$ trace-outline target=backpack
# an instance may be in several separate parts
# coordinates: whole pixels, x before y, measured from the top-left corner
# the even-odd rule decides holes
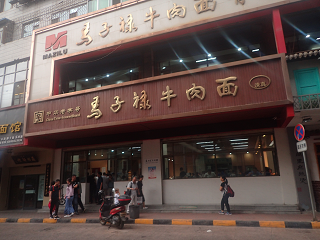
[[[230,186],[231,185],[227,185],[227,190],[226,194],[230,195],[228,196],[230,197],[234,197],[234,192]]]
[[[125,193],[126,194],[124,195],[131,196],[131,191],[132,190],[128,189],[127,190]],[[132,180],[130,183],[130,187],[128,188],[132,188]],[[127,186],[126,185],[126,187],[127,187]]]

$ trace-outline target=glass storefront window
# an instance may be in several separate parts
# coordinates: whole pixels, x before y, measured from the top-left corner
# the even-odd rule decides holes
[[[126,181],[131,180],[133,175],[137,175],[141,174],[141,146],[124,146],[126,147],[105,148],[85,150],[81,151],[65,152],[64,157],[64,167],[63,180],[65,181],[74,174],[79,177],[81,182],[86,182],[86,178],[90,175],[91,176],[92,174],[96,175],[100,172],[113,174],[115,181]]]
[[[164,178],[167,179],[204,178],[210,178],[222,176],[233,177],[266,176],[279,175],[279,170],[277,162],[276,152],[273,134],[261,134],[257,135],[253,135],[212,139],[206,139],[178,142],[166,142],[162,145],[164,172]]]

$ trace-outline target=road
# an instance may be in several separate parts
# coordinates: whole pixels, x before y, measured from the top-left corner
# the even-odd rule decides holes
[[[320,230],[316,229],[289,229],[267,228],[239,227],[196,226],[142,225],[127,224],[121,231],[115,228],[108,229],[108,227],[97,224],[88,224],[60,223],[56,224],[30,223],[0,223],[0,239],[7,240],[29,240],[40,239],[51,240],[66,239],[89,240],[105,239],[130,240],[138,239],[153,240],[180,240],[178,239],[187,240],[191,239],[212,240],[241,240],[245,239],[250,240],[272,240],[276,239],[287,240],[312,240],[320,239]]]

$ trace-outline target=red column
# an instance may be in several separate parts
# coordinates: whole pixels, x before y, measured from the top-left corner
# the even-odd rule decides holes
[[[279,10],[278,9],[274,9],[272,13],[273,21],[273,27],[275,38],[277,49],[278,53],[287,53],[286,48],[284,37],[284,36],[281,19]]]

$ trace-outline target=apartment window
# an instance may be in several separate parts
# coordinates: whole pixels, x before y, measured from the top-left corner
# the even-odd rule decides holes
[[[17,63],[11,64],[4,66],[0,67],[0,108],[8,107],[14,105],[19,105],[24,103],[25,97],[25,89],[27,80],[28,66],[28,60]]]
[[[261,134],[257,135],[245,135],[230,137],[210,139],[200,139],[191,141],[167,142],[163,142],[163,155],[164,177],[166,179],[208,178],[212,178],[221,176],[236,177],[246,177],[269,176],[279,175],[274,138],[273,134]]]
[[[89,0],[89,4],[88,2],[89,8],[89,12],[90,12],[105,8],[119,3],[129,1],[127,0]]]
[[[24,38],[25,37],[31,36],[33,31],[34,30],[39,28],[39,22],[40,24],[39,20],[36,21],[27,23],[23,25],[22,37]]]
[[[57,23],[74,17],[82,15],[87,13],[87,7],[88,6],[84,5],[82,6],[68,10],[54,14],[52,15],[51,24]]]

